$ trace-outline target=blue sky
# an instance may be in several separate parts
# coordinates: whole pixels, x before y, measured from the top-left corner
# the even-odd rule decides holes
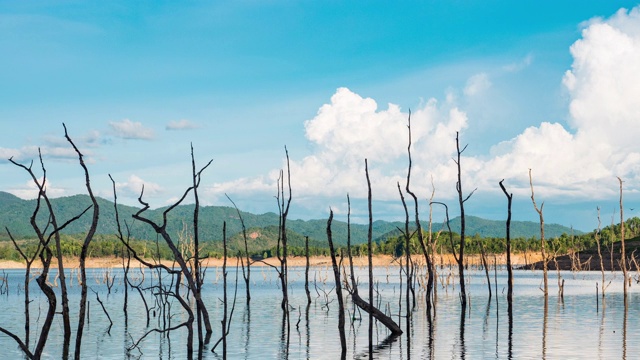
[[[223,194],[228,193],[243,210],[259,213],[275,210],[276,179],[287,147],[292,161],[293,218],[324,218],[332,207],[339,218],[344,218],[346,193],[351,194],[355,221],[366,217],[364,158],[370,159],[376,219],[401,219],[403,215],[396,186],[406,175],[406,119],[410,108],[414,115],[414,186],[423,202],[421,212],[427,215],[433,177],[436,200],[448,202],[456,216],[454,156],[455,132],[460,130],[462,142],[469,145],[463,157],[463,188],[477,191],[467,203],[468,214],[504,220],[505,200],[496,183],[501,179],[515,195],[515,220],[537,220],[529,198],[528,169],[532,169],[538,203],[545,201],[545,220],[587,230],[597,227],[596,206],[602,207],[603,223],[609,224],[617,203],[617,175],[625,180],[626,215],[633,216],[640,180],[640,146],[636,144],[640,119],[640,16],[632,1],[464,1],[346,2],[340,1],[126,2],[1,1],[0,12],[0,157],[29,162],[41,147],[48,171],[50,196],[64,196],[84,192],[80,170],[63,138],[63,121],[88,159],[94,187],[98,195],[111,199],[109,173],[117,180],[120,201],[133,205],[144,182],[147,200],[154,207],[165,206],[179,196],[190,182],[189,145],[193,142],[198,162],[214,161],[204,175],[201,192],[205,205],[230,205]],[[35,196],[26,174],[3,159],[0,163],[0,189],[27,198]]]

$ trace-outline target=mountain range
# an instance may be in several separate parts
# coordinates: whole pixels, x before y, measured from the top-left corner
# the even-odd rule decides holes
[[[36,205],[36,200],[24,200],[9,193],[0,191],[0,240],[8,240],[6,227],[15,238],[26,238],[36,236],[30,224],[30,218]],[[202,206],[199,211],[199,225],[201,241],[222,241],[222,223],[226,222],[227,234],[228,238],[242,232],[242,226],[236,208],[221,206]],[[77,215],[92,203],[86,194],[50,199],[59,225]],[[503,238],[505,234],[505,222],[466,215],[466,232],[469,236],[494,237]],[[287,219],[287,229],[303,236],[307,236],[316,243],[326,243],[326,219],[306,220]],[[139,208],[118,204],[118,211],[123,227],[125,221],[130,230],[132,238],[156,240],[156,234],[150,226],[134,220],[132,216]],[[169,213],[167,227],[169,234],[177,234],[192,229],[193,204],[179,205]],[[100,217],[97,234],[113,234],[117,233],[114,204],[109,200],[97,198],[100,209]],[[240,211],[246,229],[265,228],[277,226],[279,222],[278,214],[272,212],[259,215]],[[378,220],[373,223],[373,239],[383,239],[389,236],[397,236],[399,228],[404,228],[404,223]],[[539,223],[513,220],[511,226],[511,236],[529,238],[539,236]],[[81,234],[86,232],[91,222],[90,211],[78,220],[69,225],[63,232],[67,234]],[[351,242],[358,245],[367,241],[368,224],[352,224],[351,223]],[[347,230],[347,223],[333,220],[332,229],[334,241],[341,245],[346,244]],[[564,233],[570,234],[572,229],[556,224],[545,224],[545,233],[548,238],[557,237]],[[167,207],[147,210],[144,215],[159,223]],[[451,231],[460,232],[460,217],[450,220]],[[45,225],[49,213],[42,210],[36,221]],[[442,224],[434,224],[434,229],[439,230]],[[573,230],[576,235],[582,232]]]

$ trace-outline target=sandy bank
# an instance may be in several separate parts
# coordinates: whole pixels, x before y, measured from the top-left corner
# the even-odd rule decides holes
[[[121,258],[90,258],[86,260],[86,268],[120,268],[124,266]],[[529,253],[525,254],[512,254],[512,262],[514,266],[525,265],[541,260],[540,254],[536,253]],[[399,265],[401,261],[404,265],[404,258],[395,259],[388,255],[375,255],[372,262],[374,266],[384,266]],[[436,255],[435,264],[443,266],[456,265],[455,260],[451,254]],[[310,266],[331,266],[331,259],[327,256],[314,256],[309,259]],[[27,267],[25,263],[7,260],[0,260],[0,269],[23,269]],[[495,264],[502,265],[506,264],[506,257],[504,254],[496,255],[491,254],[487,256],[487,261],[491,265]],[[262,261],[253,262],[251,266],[275,266],[280,264],[277,258],[268,258]],[[287,260],[289,266],[305,266],[307,260],[303,257],[289,257]],[[209,267],[221,267],[224,260],[211,258],[203,260],[203,265]],[[74,269],[79,268],[79,262],[77,258],[64,258],[64,264],[65,268]],[[466,257],[466,262],[470,265],[477,265],[481,264],[480,256],[474,255]],[[368,262],[367,257],[354,257],[354,266],[367,266]],[[422,265],[426,262],[422,255],[413,255],[413,261],[417,264]],[[234,258],[228,258],[227,266],[235,266],[238,259]],[[170,261],[163,260],[162,263],[168,266],[178,265]],[[42,268],[41,262],[35,261],[32,268]],[[54,258],[52,262],[52,267],[57,267],[57,260]],[[137,267],[138,263],[133,259],[131,267]],[[347,261],[346,257],[343,261]]]

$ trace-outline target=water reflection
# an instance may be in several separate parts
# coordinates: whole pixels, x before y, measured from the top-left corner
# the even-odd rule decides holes
[[[628,334],[640,333],[640,322],[629,321],[640,316],[640,287],[632,287],[625,304],[620,287],[613,282],[600,306],[596,307],[593,302],[593,285],[599,274],[583,273],[565,274],[564,306],[555,293],[545,301],[538,288],[541,274],[528,271],[515,273],[514,303],[509,307],[505,294],[498,293],[489,301],[481,273],[470,272],[469,292],[473,296],[466,309],[461,309],[455,288],[447,290],[444,281],[432,303],[436,312],[433,317],[426,316],[426,302],[420,301],[410,320],[410,339],[389,337],[385,327],[373,324],[373,356],[378,359],[496,358],[500,359],[590,357],[605,359],[616,358],[632,358],[640,352],[640,343],[629,340]],[[233,318],[228,340],[229,358],[255,359],[272,358],[287,359],[330,359],[339,357],[340,347],[337,335],[337,308],[333,302],[328,309],[321,306],[324,301],[322,297],[308,305],[304,289],[304,273],[294,268],[290,273],[290,304],[296,308],[291,311],[293,324],[298,330],[298,341],[290,339],[289,324],[280,307],[281,293],[268,269],[262,270],[264,280],[252,282],[252,307],[243,307],[242,315]],[[122,282],[116,282],[109,297],[100,296],[114,322],[111,335],[104,333],[110,323],[95,300],[90,308],[90,322],[86,329],[83,356],[90,358],[119,359],[130,357],[181,359],[186,357],[185,342],[188,334],[183,328],[167,334],[151,334],[140,343],[140,349],[127,354],[127,348],[150,329],[181,323],[185,319],[181,307],[170,299],[156,298],[144,291],[149,301],[149,314],[158,311],[147,326],[147,309],[137,291],[131,292],[125,315]],[[11,294],[0,297],[0,323],[24,338],[24,311],[23,294],[14,290],[23,277],[23,272],[13,271],[9,275]],[[399,282],[397,267],[376,268],[376,277],[382,279],[389,275],[389,283],[382,281],[376,287],[376,304],[387,314],[396,317],[399,310],[398,294]],[[349,347],[347,358],[369,359],[367,313],[358,314],[354,310],[348,338]],[[40,333],[48,303],[36,286],[32,290],[30,338],[31,347]],[[221,285],[213,282],[205,283],[204,294],[213,321],[221,321],[222,307],[220,300]],[[56,317],[43,358],[61,358],[63,338],[60,320]],[[3,358],[23,358],[22,354],[12,339],[0,334]],[[131,281],[143,288],[161,281],[147,272],[143,281],[132,277]],[[89,275],[94,291],[107,295],[107,287],[92,280],[97,273]],[[70,286],[70,304],[78,304],[79,285]],[[497,282],[502,288],[507,282],[506,272],[498,271]],[[317,283],[319,293],[331,290],[319,279]],[[166,307],[167,323],[163,323],[160,304]],[[325,269],[316,269],[318,279],[325,278]],[[216,358],[215,354],[204,350],[203,358]],[[507,306],[507,317],[501,315],[499,310]],[[558,305],[549,313],[549,303]],[[212,336],[220,337],[219,326]],[[72,307],[72,320],[78,311]],[[239,294],[245,293],[240,282]],[[366,278],[362,270],[360,280]]]
[[[622,359],[626,359],[627,357],[627,328],[628,306],[628,297],[624,295],[624,309],[623,320],[622,341]]]
[[[514,358],[513,355],[513,306],[512,301],[508,301],[508,359],[511,360]]]
[[[547,330],[548,308],[548,296],[544,296],[543,320],[542,339],[542,359],[546,359],[547,341]]]
[[[462,359],[466,359],[465,334],[466,310],[467,312],[466,306],[462,306],[461,309],[460,316],[459,341],[460,353],[460,358]]]

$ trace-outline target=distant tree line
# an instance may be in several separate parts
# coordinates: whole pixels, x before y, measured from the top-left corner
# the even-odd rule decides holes
[[[597,230],[589,233],[577,235],[566,234],[545,240],[547,249],[555,254],[560,255],[592,249],[597,246],[595,238]],[[126,257],[126,249],[115,235],[107,235],[97,234],[89,246],[88,257]],[[465,251],[469,254],[480,254],[482,246],[490,254],[503,254],[506,250],[506,242],[504,238],[492,237],[481,237],[477,234],[465,238]],[[133,239],[130,244],[139,254],[146,258],[173,259],[171,251],[163,241]],[[404,236],[390,236],[373,243],[373,253],[398,257],[404,255],[406,245]],[[80,255],[84,234],[68,235],[64,233],[61,237],[61,249],[64,256],[76,257]],[[538,237],[527,238],[519,237],[512,239],[512,253],[538,252],[542,248]],[[460,246],[460,235],[453,232],[453,245],[449,239],[448,233],[440,233],[437,245],[437,252],[448,255],[454,250],[458,251]],[[620,239],[620,224],[614,224],[601,229],[599,233],[603,247],[609,247]],[[223,254],[222,245],[214,240],[201,243],[201,253],[203,257],[221,258]],[[0,241],[0,259],[20,261],[23,259],[10,241]],[[260,259],[277,256],[278,246],[263,248],[254,245],[249,251],[249,256],[255,259]],[[634,217],[625,221],[625,231],[628,238],[637,237],[640,233],[640,218]],[[329,247],[321,246],[316,242],[314,246],[309,246],[309,256],[329,256]],[[37,239],[24,239],[19,242],[28,255],[37,249]],[[351,251],[353,256],[367,256],[367,244],[352,245]],[[305,256],[305,248],[296,244],[288,247],[289,256]],[[230,246],[229,254],[235,256],[246,256],[246,252],[238,242],[236,246]],[[415,254],[420,252],[418,239],[415,234],[410,240],[411,253]],[[338,254],[346,252],[346,247],[338,247]]]

